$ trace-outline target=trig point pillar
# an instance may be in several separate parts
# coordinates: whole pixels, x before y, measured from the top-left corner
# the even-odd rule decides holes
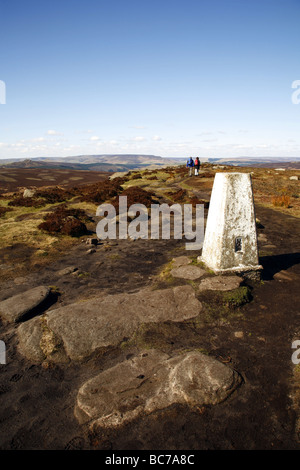
[[[233,272],[247,276],[259,280],[262,267],[259,263],[255,211],[254,206],[251,175],[246,173],[216,173],[210,203],[202,252],[200,260],[216,273],[221,274]]]

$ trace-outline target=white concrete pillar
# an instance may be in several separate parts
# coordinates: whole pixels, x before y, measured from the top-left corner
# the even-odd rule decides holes
[[[259,264],[255,211],[254,206],[251,175],[246,173],[216,173],[210,201],[209,209],[206,226],[204,242],[200,260],[215,272],[220,274],[228,272],[247,273],[254,273],[253,277],[257,279],[262,268]]]

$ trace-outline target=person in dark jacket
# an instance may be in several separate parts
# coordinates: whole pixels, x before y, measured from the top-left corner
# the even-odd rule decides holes
[[[192,176],[193,169],[194,165],[194,161],[192,157],[190,157],[187,162],[187,168],[189,168],[189,176]]]
[[[194,163],[195,167],[195,176],[198,176],[199,175],[200,161],[198,157],[197,156]]]

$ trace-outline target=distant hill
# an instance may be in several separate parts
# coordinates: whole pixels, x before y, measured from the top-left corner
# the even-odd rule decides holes
[[[218,164],[222,165],[245,166],[267,168],[275,168],[279,167],[289,169],[300,169],[300,157],[240,157],[235,158],[208,158],[209,163]]]
[[[0,160],[0,168],[26,168],[31,169],[35,168],[46,169],[64,169],[114,172],[121,171],[126,171],[134,169],[157,166],[157,167],[168,166],[172,166],[184,163],[186,160],[164,158],[160,157],[143,155],[85,155],[87,156],[63,157],[65,158],[53,157],[46,157],[22,160],[18,159]]]
[[[54,162],[62,161],[68,163],[92,164],[107,163],[114,165],[131,166],[147,166],[155,164],[160,165],[175,165],[183,161],[182,159],[170,158],[165,158],[158,156],[150,155],[128,154],[122,154],[112,155],[106,154],[104,155],[87,155],[73,156],[61,158],[57,157],[51,158],[37,158],[38,161],[49,161]]]
[[[4,164],[0,159],[0,168],[31,169],[62,169],[71,170],[102,171],[109,172],[123,171],[127,171],[133,167],[126,165],[120,165],[105,163],[94,163],[88,164],[74,163],[70,163],[62,161],[42,161],[35,159],[33,160],[28,159],[24,160],[20,160]]]

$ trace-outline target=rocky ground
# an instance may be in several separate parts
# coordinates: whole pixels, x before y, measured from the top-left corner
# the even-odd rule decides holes
[[[192,450],[201,449],[300,449],[299,367],[292,363],[292,341],[300,339],[299,316],[299,218],[257,203],[258,231],[260,261],[264,268],[261,282],[227,276],[221,281],[197,262],[198,251],[186,251],[183,240],[118,240],[88,245],[89,237],[81,237],[50,263],[4,275],[1,279],[0,308],[1,315],[0,338],[5,342],[7,363],[0,365],[0,449],[97,449],[101,450],[146,449]],[[204,180],[192,178],[188,183],[197,196],[209,200],[211,184]],[[14,257],[5,257],[7,267]],[[157,195],[163,187],[156,186]]]

